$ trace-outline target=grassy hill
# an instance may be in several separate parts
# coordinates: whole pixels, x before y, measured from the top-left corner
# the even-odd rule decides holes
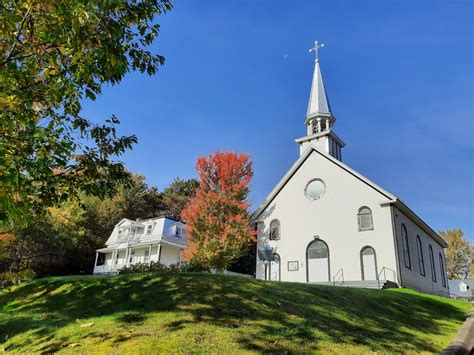
[[[331,351],[350,353],[377,351],[401,352],[414,351],[438,352],[448,344],[465,318],[465,312],[471,308],[469,304],[404,290],[387,290],[383,291],[329,287],[290,283],[274,283],[234,277],[194,273],[177,274],[150,274],[140,275],[56,277],[41,279],[0,291],[0,350],[19,352],[118,352],[122,353],[189,352],[210,351],[223,353],[272,351],[276,352]]]

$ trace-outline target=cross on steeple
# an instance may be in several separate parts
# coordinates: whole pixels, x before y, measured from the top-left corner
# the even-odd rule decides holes
[[[319,61],[318,54],[319,48],[325,47],[323,43],[319,44],[318,41],[315,41],[315,43],[314,47],[309,49],[309,53],[310,52],[314,51],[315,53],[315,62]]]

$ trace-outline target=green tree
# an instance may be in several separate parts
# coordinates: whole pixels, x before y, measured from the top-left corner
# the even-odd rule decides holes
[[[37,212],[83,193],[104,197],[112,195],[118,186],[130,180],[122,163],[114,159],[130,148],[138,139],[134,136],[119,136],[115,128],[119,121],[114,115],[103,123],[94,123],[81,115],[81,103],[86,99],[95,100],[104,84],[117,84],[130,69],[153,74],[165,62],[162,56],[151,53],[147,48],[159,33],[159,25],[154,22],[156,16],[170,10],[172,6],[169,0],[79,0],[57,1],[35,0],[4,0],[0,5],[0,222],[24,221],[31,209]]]
[[[116,194],[112,197],[103,199],[93,196],[83,196],[82,203],[85,210],[85,225],[90,234],[96,234],[99,246],[103,245],[117,223],[124,218],[133,219],[142,218],[150,218],[163,215],[166,209],[161,195],[155,187],[149,187],[142,175],[133,174],[131,183],[119,186]]]
[[[19,225],[4,231],[12,234],[0,234],[0,255],[15,257],[31,256],[43,253],[52,253],[61,256],[55,261],[54,268],[45,268],[44,262],[37,263],[34,259],[29,266],[40,276],[47,274],[70,274],[91,273],[96,249],[103,247],[110,234],[117,223],[123,218],[135,219],[140,218],[151,218],[164,215],[172,208],[164,203],[163,193],[158,192],[155,187],[149,187],[142,175],[132,174],[131,182],[117,187],[117,192],[114,196],[102,199],[98,197],[81,194],[80,201],[70,200],[62,202],[59,207],[49,207],[45,213],[37,214],[32,211],[29,216],[31,222],[26,226]],[[172,183],[168,191],[173,191],[173,196],[180,201],[187,201],[187,197],[182,197],[180,193],[186,195],[189,191],[185,188],[179,189],[175,186],[187,185],[186,181],[179,180],[178,184]]]
[[[441,231],[439,233],[448,244],[448,247],[445,254],[448,278],[451,279],[466,278],[469,274],[472,262],[472,247],[468,240],[464,238],[464,232],[460,229],[451,229],[453,230]]]
[[[166,207],[166,211],[165,214],[169,217],[177,220],[181,219],[181,213],[187,205],[190,199],[195,196],[197,190],[199,186],[199,182],[197,179],[193,179],[183,180],[177,177],[162,193],[163,198],[163,202]]]

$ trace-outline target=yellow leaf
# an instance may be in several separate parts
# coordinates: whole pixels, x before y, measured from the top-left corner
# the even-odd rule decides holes
[[[91,322],[89,323],[81,324],[80,327],[83,328],[90,327],[95,324],[93,323],[95,322]]]

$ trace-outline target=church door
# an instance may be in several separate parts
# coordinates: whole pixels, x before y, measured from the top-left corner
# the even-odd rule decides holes
[[[377,280],[377,267],[375,250],[372,247],[368,246],[361,249],[361,264],[362,276],[362,280]]]
[[[280,269],[281,271],[280,262],[280,256],[277,254],[273,254],[273,259],[270,263],[270,280],[273,281],[279,281],[281,280]]]
[[[325,282],[330,281],[329,256],[329,250],[327,245],[324,241],[320,240],[315,240],[308,245],[307,252],[307,282]]]

